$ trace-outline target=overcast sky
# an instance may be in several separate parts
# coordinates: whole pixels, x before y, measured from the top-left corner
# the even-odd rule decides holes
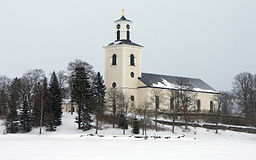
[[[54,70],[66,70],[67,64],[75,59],[80,59],[88,62],[94,66],[95,70],[103,73],[104,69],[104,49],[101,47],[115,40],[115,28],[113,21],[120,18],[122,8],[124,8],[126,17],[133,21],[132,30],[132,41],[144,46],[142,53],[142,71],[153,73],[200,78],[217,90],[230,90],[233,77],[237,74],[245,71],[256,74],[256,0],[159,0],[155,1],[143,0],[42,0],[0,0],[0,75],[5,75],[10,77],[21,76],[26,70],[38,68],[43,69],[48,74]]]

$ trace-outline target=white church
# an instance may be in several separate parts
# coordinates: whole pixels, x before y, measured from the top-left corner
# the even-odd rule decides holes
[[[122,12],[122,17],[114,22],[115,26],[116,33],[116,39],[111,43],[104,47],[105,51],[105,71],[104,75],[105,83],[107,90],[111,88],[116,88],[121,90],[135,106],[135,107],[139,107],[149,101],[153,93],[157,92],[161,92],[162,98],[161,102],[159,102],[159,109],[173,109],[173,100],[169,93],[178,89],[179,87],[178,81],[181,80],[185,81],[194,87],[189,91],[196,93],[194,108],[199,111],[210,112],[216,109],[217,105],[216,96],[219,93],[206,83],[200,79],[173,76],[156,74],[146,73],[141,72],[141,55],[143,47],[142,45],[137,44],[132,41],[131,37],[132,21],[128,20]]]

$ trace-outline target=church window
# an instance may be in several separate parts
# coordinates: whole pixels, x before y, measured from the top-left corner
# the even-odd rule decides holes
[[[112,85],[113,88],[116,88],[116,82],[113,82]]]
[[[112,65],[116,65],[117,63],[117,58],[116,54],[113,54],[112,57]]]
[[[134,101],[135,99],[136,98],[132,95],[130,99],[132,100],[130,101]]]
[[[159,96],[156,96],[155,99],[156,109],[159,109]]]
[[[130,75],[133,79],[134,77],[134,72],[131,72]]]
[[[127,30],[127,40],[130,41],[130,32],[131,31]]]
[[[201,101],[199,100],[197,100],[197,110],[200,111],[201,109]]]
[[[210,112],[213,112],[213,101],[210,101]]]
[[[173,110],[174,110],[174,98],[172,96],[170,99],[170,109]]]
[[[131,54],[130,57],[130,64],[131,66],[135,66],[135,58],[133,54]]]
[[[118,30],[117,33],[117,40],[120,40],[120,30]]]

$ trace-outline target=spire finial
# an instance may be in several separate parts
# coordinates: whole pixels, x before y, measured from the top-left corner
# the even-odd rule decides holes
[[[122,16],[124,16],[124,7],[122,10]]]

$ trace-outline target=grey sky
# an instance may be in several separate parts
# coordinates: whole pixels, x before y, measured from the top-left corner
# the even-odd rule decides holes
[[[113,41],[115,37],[113,21],[121,17],[121,9],[125,7],[125,14],[127,18],[133,21],[132,30],[132,40],[144,46],[142,57],[142,71],[145,72],[201,78],[217,90],[229,90],[234,76],[238,73],[245,71],[255,74],[256,70],[256,0],[159,0],[155,1],[143,0],[129,0],[124,1],[118,0],[25,0],[0,0],[0,75],[5,75],[10,77],[21,76],[26,70],[31,69],[39,68],[44,70],[48,73],[54,70],[62,70],[66,69],[68,62],[78,59],[84,60],[90,63],[94,66],[95,70],[103,72],[104,68],[104,51],[103,46]]]

